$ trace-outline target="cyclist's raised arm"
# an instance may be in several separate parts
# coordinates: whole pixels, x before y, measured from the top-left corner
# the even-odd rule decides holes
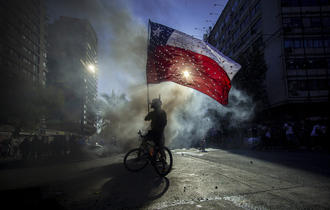
[[[147,121],[151,120],[151,112],[149,112],[146,116],[144,120]]]

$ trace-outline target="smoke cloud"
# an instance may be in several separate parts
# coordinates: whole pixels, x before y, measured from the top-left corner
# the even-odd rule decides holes
[[[207,132],[211,129],[220,127],[221,119],[214,119],[216,116],[222,118],[229,118],[230,126],[234,128],[239,126],[239,124],[248,120],[252,117],[253,109],[253,104],[250,98],[233,88],[230,93],[230,104],[227,106],[223,106],[209,97],[199,92],[173,83],[168,82],[150,86],[150,94],[151,98],[157,98],[160,93],[163,104],[163,109],[167,112],[168,124],[165,130],[166,145],[175,148],[190,147],[206,136]],[[102,135],[109,140],[115,137],[117,146],[123,149],[130,147],[136,146],[138,137],[136,132],[140,129],[147,130],[150,123],[144,122],[144,118],[147,113],[147,108],[146,97],[147,91],[145,86],[136,86],[128,92],[128,99],[124,101],[124,98],[112,99],[113,103],[108,105],[104,115],[109,121],[109,126],[102,131]],[[213,112],[208,112],[213,109]]]

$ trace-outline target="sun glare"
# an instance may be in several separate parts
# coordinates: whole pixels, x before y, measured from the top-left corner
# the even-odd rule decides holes
[[[93,64],[89,64],[91,65],[88,65],[88,70],[93,73],[95,73],[95,66]]]
[[[187,78],[191,75],[190,74],[189,71],[184,71],[183,74],[184,77]]]

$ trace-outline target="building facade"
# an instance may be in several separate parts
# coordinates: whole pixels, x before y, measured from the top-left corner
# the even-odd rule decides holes
[[[49,54],[48,65],[49,71],[47,78],[49,87],[54,88],[63,94],[64,101],[63,106],[56,116],[52,116],[49,122],[50,126],[57,129],[84,135],[90,135],[94,133],[96,129],[96,121],[95,106],[97,94],[97,36],[91,24],[86,20],[68,17],[61,17],[53,23],[49,25]]]
[[[0,28],[1,32],[0,47],[0,56],[1,76],[11,76],[15,77],[20,76],[39,84],[45,85],[46,81],[46,72],[47,74],[46,61],[47,54],[46,49],[47,40],[46,27],[47,27],[44,3],[42,0],[21,1],[17,0],[10,1],[1,1],[0,6]]]
[[[225,54],[235,59],[250,53],[255,50],[260,50],[264,57],[267,67],[265,82],[266,90],[269,102],[268,110],[272,111],[276,114],[281,113],[300,115],[303,117],[324,116],[328,112],[329,96],[330,51],[330,1],[324,0],[229,0],[223,11],[209,35],[208,41]]]
[[[44,117],[37,114],[36,101],[38,93],[36,91],[45,86],[47,70],[46,64],[47,54],[46,48],[47,44],[47,25],[44,0],[35,0],[25,1],[13,0],[11,1],[1,1],[0,5],[0,94],[2,99],[0,103],[1,109],[0,124],[6,124],[10,125],[19,124],[33,124],[31,120],[38,121],[44,128]],[[35,106],[34,111],[28,106]],[[33,116],[29,118],[27,113],[29,113]]]

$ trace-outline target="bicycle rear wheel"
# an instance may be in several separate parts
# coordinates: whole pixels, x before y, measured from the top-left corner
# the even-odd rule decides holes
[[[173,163],[173,159],[171,151],[166,147],[163,147],[163,154],[160,152],[158,152],[156,159],[153,165],[157,173],[161,176],[166,176],[171,171]]]
[[[145,154],[143,150],[139,148],[138,148],[130,150],[125,156],[124,159],[124,164],[127,170],[135,172],[141,170],[147,166],[148,162],[147,155],[149,154]]]

